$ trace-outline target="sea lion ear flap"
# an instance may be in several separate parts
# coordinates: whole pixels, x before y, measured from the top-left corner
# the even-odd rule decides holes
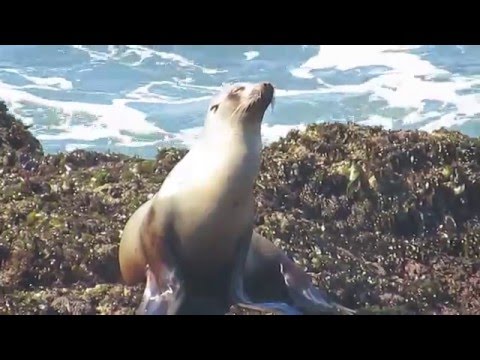
[[[216,105],[212,105],[209,110],[214,113],[218,110],[219,104],[214,104]]]

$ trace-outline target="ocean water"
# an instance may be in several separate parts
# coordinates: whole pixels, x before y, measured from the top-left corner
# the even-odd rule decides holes
[[[311,122],[351,121],[371,125],[381,125],[388,129],[419,129],[429,131],[443,127],[458,130],[472,136],[480,136],[480,46],[356,45],[300,45],[162,46],[116,45],[94,46],[78,45],[48,46],[43,45],[17,46],[4,46],[0,47],[0,99],[6,102],[12,112],[28,124],[48,152],[70,151],[79,148],[119,152],[146,157],[154,156],[158,148],[165,146],[190,146],[200,132],[210,99],[224,84],[239,81],[271,81],[277,87],[275,107],[267,112],[262,131],[265,144],[284,135],[292,128],[300,128]]]

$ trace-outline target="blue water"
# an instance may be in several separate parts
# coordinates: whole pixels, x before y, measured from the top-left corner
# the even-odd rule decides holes
[[[480,136],[480,46],[408,46],[404,45],[346,46],[321,45],[257,46],[107,46],[33,46],[0,46],[0,98],[6,102],[12,112],[29,124],[47,152],[69,151],[78,148],[115,151],[147,157],[154,156],[158,148],[164,146],[190,146],[202,126],[209,100],[224,84],[239,81],[271,81],[277,87],[275,109],[266,113],[262,132],[266,143],[286,134],[289,130],[309,123],[332,121],[352,121],[369,125],[381,125],[389,129],[418,129],[430,131],[443,127],[459,130],[473,136]]]

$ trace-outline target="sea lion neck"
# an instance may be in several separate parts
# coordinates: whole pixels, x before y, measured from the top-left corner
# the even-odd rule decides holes
[[[261,128],[261,123],[251,123],[231,122],[221,121],[214,117],[206,119],[202,135],[200,139],[201,144],[209,146],[219,147],[220,151],[225,151],[233,146],[242,148],[246,147],[249,151],[260,152],[262,147]]]

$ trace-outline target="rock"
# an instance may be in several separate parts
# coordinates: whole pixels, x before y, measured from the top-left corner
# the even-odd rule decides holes
[[[362,313],[443,314],[480,314],[480,141],[455,132],[443,130],[429,134],[418,131],[385,131],[377,127],[333,123],[308,126],[304,132],[294,131],[264,149],[261,170],[255,189],[257,209],[256,229],[284,249],[313,276],[315,281],[337,301]],[[38,142],[0,103],[0,152],[4,171],[0,173],[0,286],[0,314],[132,314],[139,302],[143,286],[129,287],[121,285],[118,264],[118,246],[121,232],[130,215],[159,188],[165,177],[186,152],[179,149],[162,149],[155,159],[141,159],[115,154],[104,154],[81,150],[66,154],[44,155]],[[229,313],[251,313],[234,307]]]

